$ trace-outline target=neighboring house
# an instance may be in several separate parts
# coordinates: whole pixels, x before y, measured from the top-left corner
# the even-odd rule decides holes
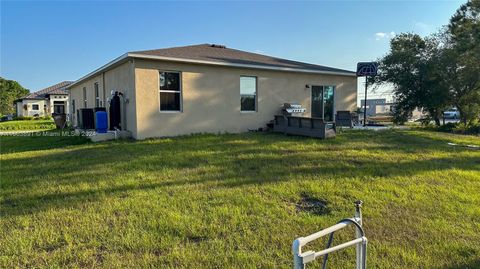
[[[49,87],[30,94],[22,98],[15,100],[16,112],[16,116],[50,116],[54,113],[64,113],[68,115],[69,111],[68,93],[65,88],[73,82],[70,81],[64,81]]]
[[[385,98],[381,98],[379,99],[367,99],[367,116],[371,117],[380,116],[385,116],[390,114],[394,111],[395,107],[395,100],[390,102],[387,102]],[[422,112],[422,110],[418,108],[417,108],[412,111],[412,116],[409,120],[416,120],[422,118],[426,116],[426,114]],[[361,109],[362,113],[365,106],[364,99],[362,99],[361,102]]]
[[[74,82],[69,86],[72,114],[72,123],[76,126],[80,109],[107,106],[113,90],[123,93],[121,124],[122,129],[130,131],[134,138],[141,139],[152,137],[172,136],[195,133],[242,132],[263,127],[279,113],[284,103],[299,103],[307,109],[305,116],[319,117],[332,120],[337,110],[355,111],[357,102],[357,78],[355,72],[312,64],[283,59],[227,48],[221,45],[202,44],[190,46],[153,50],[130,52],[125,54]]]

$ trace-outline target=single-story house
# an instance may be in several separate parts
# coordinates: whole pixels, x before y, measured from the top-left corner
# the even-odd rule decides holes
[[[16,109],[16,116],[51,116],[55,113],[64,113],[68,115],[69,111],[69,100],[68,102],[69,95],[65,88],[73,82],[71,81],[64,81],[49,87],[27,95],[14,101]]]
[[[333,121],[336,111],[355,111],[357,103],[357,78],[355,72],[329,67],[289,60],[228,48],[222,45],[208,44],[196,45],[152,50],[129,52],[95,70],[68,86],[70,95],[72,116],[71,120],[74,126],[78,125],[80,109],[102,107],[109,111],[108,104],[114,92],[122,93],[121,129],[128,130],[135,139],[181,135],[195,133],[242,132],[263,127],[279,113],[284,103],[297,103],[306,108],[305,117],[319,117]]]

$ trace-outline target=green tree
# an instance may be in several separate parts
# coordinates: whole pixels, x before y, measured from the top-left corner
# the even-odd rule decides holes
[[[452,98],[452,102],[459,110],[463,123],[471,122],[477,120],[480,115],[480,0],[471,0],[460,7],[452,17],[447,27],[445,42],[445,47],[443,51],[444,77],[444,81],[449,89]]]
[[[442,82],[442,76],[438,75],[441,72],[439,62],[443,59],[439,56],[439,43],[436,37],[423,38],[415,34],[408,33],[406,34],[401,34],[392,39],[390,45],[390,52],[379,61],[379,74],[371,79],[373,82],[381,84],[386,83],[393,85],[396,104],[393,111],[394,121],[398,123],[403,123],[411,116],[414,109],[420,108],[430,116],[439,125],[442,114],[448,104],[449,99],[448,94],[448,90]]]
[[[5,114],[11,114],[15,113],[15,108],[13,102],[17,99],[22,97],[28,94],[30,90],[28,90],[23,87],[17,82],[12,80],[8,80],[0,77],[0,114],[4,115]]]
[[[457,107],[461,115],[462,122],[466,124],[477,120],[480,115],[480,0],[471,0],[460,7],[452,17],[448,25],[437,34],[424,38],[414,34],[402,34],[392,39],[390,52],[380,60],[380,74],[370,81],[380,83],[391,83],[394,87],[394,95],[397,104],[393,113],[396,122],[404,122],[409,118],[416,107],[420,108],[430,116],[439,125],[444,110],[453,106]]]

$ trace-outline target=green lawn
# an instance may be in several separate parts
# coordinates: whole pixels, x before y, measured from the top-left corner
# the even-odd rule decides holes
[[[52,120],[13,120],[15,121],[10,121],[0,122],[0,131],[17,131],[38,130],[46,130],[53,129],[56,127],[54,121]]]
[[[480,145],[480,138],[421,131],[391,131],[345,131],[330,141],[270,134],[252,133],[237,135],[201,135],[141,141],[118,141],[94,144],[78,137],[1,137],[0,268],[65,268],[155,268],[176,267],[195,268],[288,268],[292,266],[291,244],[294,239],[317,231],[353,214],[353,200],[364,200],[364,225],[368,239],[368,264],[370,268],[480,268],[480,150],[448,146],[448,142]],[[329,268],[354,268],[354,248],[329,255]],[[324,201],[326,207],[316,210],[316,214],[300,210],[298,204],[305,198],[316,198]],[[333,244],[353,237],[353,228],[337,233]],[[322,241],[310,246],[318,251],[326,242]]]

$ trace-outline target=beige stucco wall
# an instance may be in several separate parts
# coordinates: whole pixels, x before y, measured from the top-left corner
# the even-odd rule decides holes
[[[19,116],[23,116],[24,111],[23,106],[23,102],[19,101],[17,102],[16,103],[16,115]]]
[[[296,102],[302,104],[307,110],[306,116],[310,116],[311,106],[311,87],[306,89],[305,85],[336,85],[335,110],[346,110],[355,111],[357,102],[357,77],[313,74],[236,68],[195,64],[191,64],[135,59],[135,65],[136,111],[136,138],[141,139],[152,137],[171,136],[194,133],[241,132],[265,126],[278,113],[285,102]],[[183,111],[177,113],[159,112],[159,70],[170,71],[181,71],[182,83]],[[258,101],[257,112],[250,112],[246,113],[240,111],[240,76],[257,76],[257,95]]]
[[[46,101],[42,100],[23,99],[21,102],[17,102],[16,104],[17,112],[17,116],[33,116],[37,114],[40,116],[45,116],[45,109]],[[33,110],[32,107],[33,104],[37,104],[40,108],[37,110]],[[27,106],[27,110],[24,109],[25,104]]]
[[[95,108],[95,93],[94,84],[98,82],[99,88],[99,94],[100,100],[108,110],[108,104],[107,99],[111,96],[110,91],[119,91],[124,93],[128,103],[124,104],[125,110],[122,109],[122,114],[124,114],[124,118],[122,118],[122,124],[126,125],[126,129],[132,132],[132,136],[136,137],[135,104],[134,77],[134,71],[133,60],[130,60],[105,72],[88,79],[74,86],[69,89],[69,97],[70,109],[72,117],[71,118],[73,126],[77,126],[77,111],[72,111],[72,101],[75,100],[75,110],[82,108]],[[86,87],[87,102],[87,106],[85,107],[83,97],[83,88]]]
[[[47,112],[50,116],[54,111],[54,103],[55,101],[59,102],[63,102],[65,107],[65,114],[69,115],[70,111],[69,100],[68,95],[57,95],[54,94],[50,95],[48,100],[47,101]]]
[[[126,130],[130,131],[133,137],[137,139],[136,114],[135,82],[134,69],[134,60],[129,60],[129,61],[115,68],[105,72],[105,81],[106,93],[107,97],[111,96],[110,91],[118,91],[124,93],[124,96],[127,102],[122,104],[121,112],[122,116],[122,126],[126,125]]]
[[[69,89],[69,100],[70,106],[69,110],[71,111],[71,121],[73,126],[77,126],[77,119],[78,115],[77,114],[79,109],[84,108],[93,108],[95,105],[95,100],[94,83],[99,83],[99,91],[102,92],[104,88],[102,74],[100,74],[82,82],[82,83],[76,85]],[[83,88],[87,89],[86,90],[86,94],[87,106],[85,107],[84,103],[83,92]],[[73,107],[73,100],[75,104],[75,110]]]

